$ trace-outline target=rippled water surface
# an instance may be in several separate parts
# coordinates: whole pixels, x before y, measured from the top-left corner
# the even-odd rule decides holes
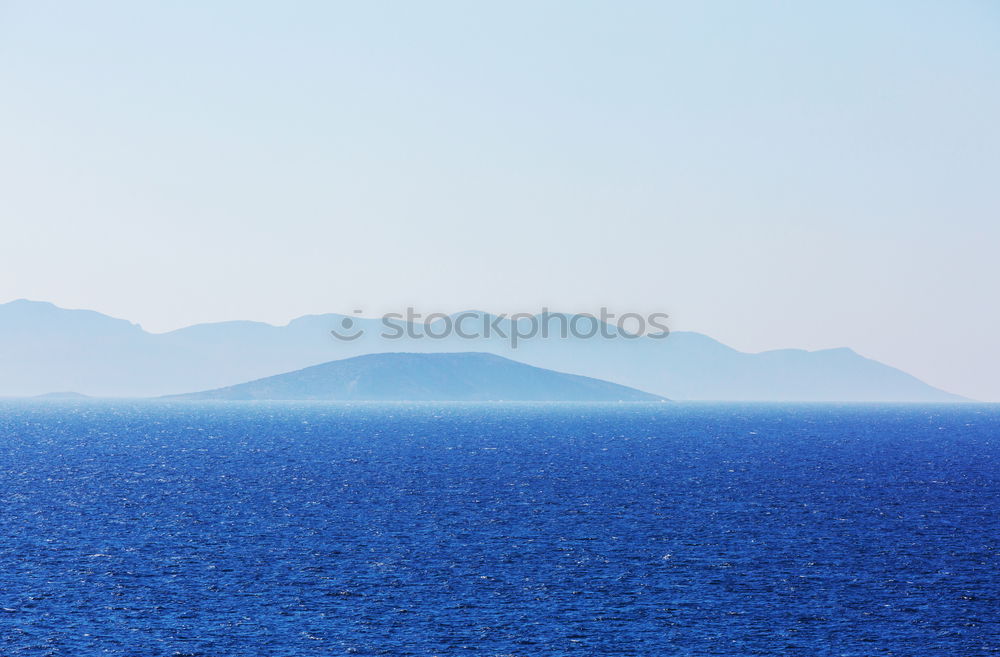
[[[90,403],[0,403],[0,655],[247,656],[343,655],[983,655],[1000,653],[1000,524],[1000,409],[991,406],[547,405],[401,405]]]

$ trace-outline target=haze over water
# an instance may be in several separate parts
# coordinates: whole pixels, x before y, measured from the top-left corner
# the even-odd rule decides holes
[[[4,655],[733,655],[987,655],[1000,651],[996,499],[1000,490],[1000,409],[986,405],[916,406],[633,404],[598,405],[46,402],[0,402],[0,642]]]

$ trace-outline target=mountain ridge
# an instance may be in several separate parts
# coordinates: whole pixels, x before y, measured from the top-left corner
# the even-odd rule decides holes
[[[198,324],[162,333],[150,333],[135,323],[87,310],[65,310],[47,302],[20,300],[0,305],[0,396],[30,396],[56,390],[76,390],[92,396],[156,396],[219,388],[348,357],[371,353],[400,352],[488,352],[546,369],[596,378],[680,400],[789,401],[967,401],[960,397],[935,388],[898,369],[860,355],[846,347],[819,350],[781,349],[752,353],[738,351],[704,334],[677,331],[665,339],[537,338],[522,341],[516,349],[497,337],[468,340],[453,336],[438,340],[427,338],[393,340],[381,338],[382,320],[333,313],[306,315],[281,326],[245,320]],[[366,333],[355,341],[338,341],[329,334],[345,320]]]

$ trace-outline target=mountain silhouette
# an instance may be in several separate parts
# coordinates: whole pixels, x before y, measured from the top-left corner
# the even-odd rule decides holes
[[[332,314],[303,316],[283,326],[247,321],[201,324],[161,334],[149,333],[136,324],[91,311],[62,309],[48,303],[21,300],[0,305],[0,396],[32,396],[56,390],[73,390],[92,396],[157,396],[220,388],[332,361],[372,353],[408,352],[419,353],[486,352],[542,368],[601,379],[677,400],[793,401],[962,401],[961,397],[939,390],[904,372],[862,356],[847,348],[812,351],[790,349],[753,353],[740,352],[697,332],[675,332],[665,339],[583,338],[554,336],[522,340],[515,349],[500,335],[465,340],[453,334],[441,339],[428,337],[423,324],[406,325],[415,337],[385,338],[382,320]],[[330,331],[343,329],[345,322],[364,335],[356,340],[337,340]],[[511,322],[504,319],[497,324],[509,332]],[[476,318],[493,319],[487,313],[477,313]],[[473,320],[465,328],[476,328]]]

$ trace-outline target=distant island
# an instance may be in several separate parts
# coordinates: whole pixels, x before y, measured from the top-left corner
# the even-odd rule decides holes
[[[492,354],[470,353],[385,353],[364,355],[326,363],[237,385],[206,391],[164,397],[176,400],[309,400],[354,401],[569,401],[592,402],[623,401],[664,401],[663,397],[598,379],[563,373],[524,364]]]
[[[70,391],[60,391],[58,392],[53,392],[37,395],[33,398],[38,399],[67,400],[80,400],[89,399],[92,397],[81,393]]]

